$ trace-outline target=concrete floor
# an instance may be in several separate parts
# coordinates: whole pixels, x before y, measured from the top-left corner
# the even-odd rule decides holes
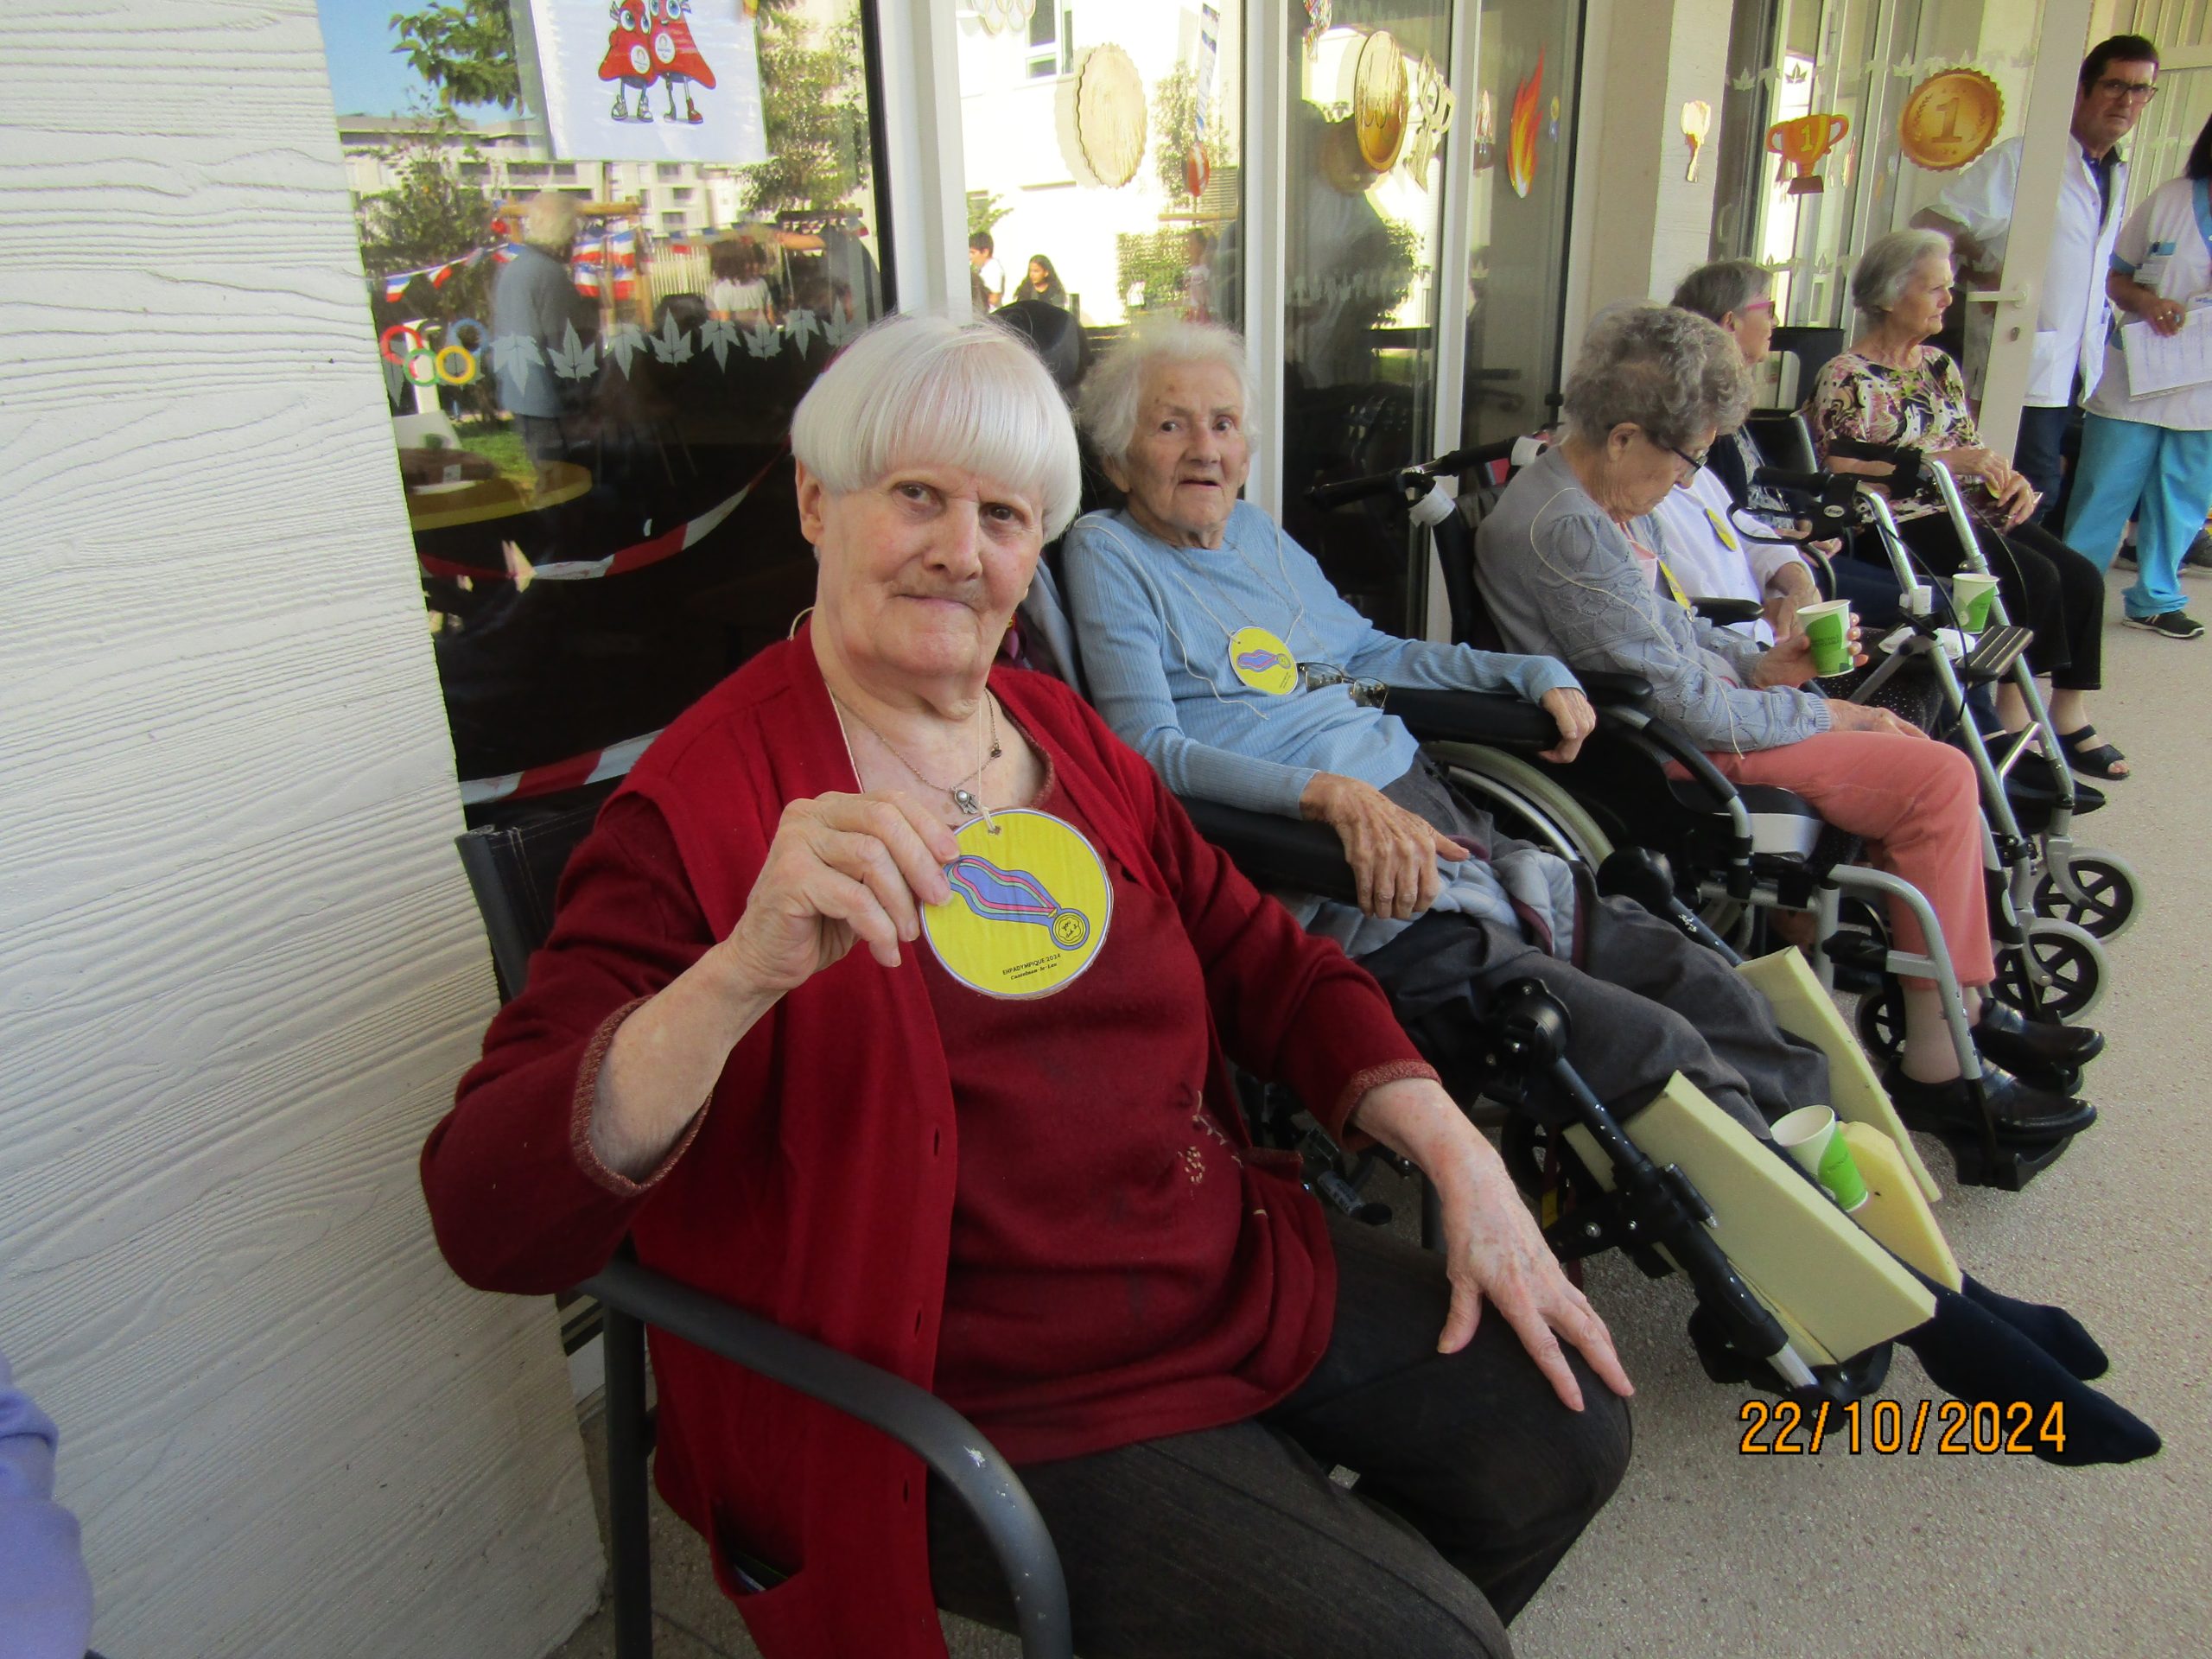
[[[1923,1145],[1947,1192],[1938,1213],[1967,1270],[2010,1294],[2065,1304],[2084,1320],[2113,1358],[2104,1388],[2161,1430],[2167,1446],[2159,1458],[2121,1470],[2065,1470],[2009,1457],[1852,1456],[1834,1439],[1818,1459],[1739,1456],[1741,1392],[1713,1386],[1697,1369],[1681,1331],[1690,1304],[1679,1281],[1648,1282],[1616,1258],[1592,1267],[1590,1285],[1637,1384],[1636,1457],[1621,1491],[1513,1629],[1526,1656],[1612,1654],[1690,1659],[2037,1656],[2095,1659],[2212,1652],[2212,1447],[2205,1300],[2212,1287],[2212,1241],[2195,1168],[2205,1152],[2201,1111],[2212,1065],[2205,930],[2212,915],[2212,859],[2204,855],[2205,737],[2196,722],[2212,705],[2212,641],[2183,644],[2117,626],[2107,638],[2107,690],[2095,702],[2098,724],[2128,751],[2140,772],[2080,828],[2082,841],[2120,852],[2139,872],[2152,900],[2135,928],[2112,947],[2116,991],[2093,1018],[2113,1039],[2093,1075],[2103,1122],[2022,1195],[1956,1188],[1939,1146]],[[741,1659],[755,1652],[709,1576],[702,1544],[656,1503],[656,1648],[662,1659]],[[1012,1640],[948,1619],[956,1656],[1015,1655]],[[563,1659],[598,1659],[613,1652],[603,1611],[557,1651]],[[1911,1405],[1931,1390],[1902,1351],[1885,1392]],[[2212,582],[2190,582],[2199,610],[2212,610]]]

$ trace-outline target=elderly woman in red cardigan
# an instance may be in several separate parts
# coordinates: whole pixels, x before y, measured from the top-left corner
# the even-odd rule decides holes
[[[801,522],[820,563],[811,621],[713,691],[655,742],[574,857],[552,935],[424,1150],[423,1176],[441,1247],[461,1275],[483,1288],[542,1294],[592,1273],[627,1235],[644,1262],[934,1389],[1016,1463],[1060,1547],[1082,1654],[1506,1654],[1504,1630],[1613,1490],[1628,1455],[1627,1382],[1600,1319],[1560,1274],[1495,1155],[1414,1052],[1372,982],[1332,944],[1307,938],[1198,836],[1146,764],[1059,683],[993,661],[1041,550],[1076,510],[1077,451],[1059,392],[1027,347],[990,325],[893,318],[856,340],[809,393],[793,423]],[[940,1656],[936,1605],[1010,1626],[1011,1606],[980,1532],[909,1453],[831,1412],[657,1333],[661,1489],[709,1541],[719,1577],[769,1656]],[[1230,1084],[1228,1058],[1293,1087],[1334,1134],[1382,1141],[1419,1164],[1442,1195],[1446,1249],[1434,1256],[1325,1216],[1294,1171],[1251,1147]]]

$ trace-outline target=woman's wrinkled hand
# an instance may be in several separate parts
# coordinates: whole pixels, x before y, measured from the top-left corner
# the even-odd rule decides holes
[[[1799,630],[1781,638],[1758,658],[1751,677],[1754,689],[1801,686],[1817,677],[1809,636]],[[1855,612],[1849,616],[1847,636],[1853,666],[1861,666],[1868,660],[1862,645],[1860,624]]]
[[[1327,823],[1338,831],[1356,880],[1358,907],[1368,915],[1408,920],[1427,910],[1442,887],[1435,861],[1440,857],[1456,861],[1467,856],[1464,848],[1423,819],[1401,807],[1369,785],[1344,775],[1317,772],[1301,796],[1300,809],[1304,817]]]
[[[1578,688],[1555,688],[1542,694],[1539,704],[1554,718],[1561,741],[1553,747],[1541,752],[1540,757],[1562,765],[1572,761],[1596,726],[1596,714],[1584,692]]]
[[[1827,699],[1832,730],[1839,732],[1877,732],[1927,739],[1929,734],[1888,709],[1837,699]]]
[[[842,958],[859,942],[887,968],[899,965],[899,944],[919,938],[921,906],[944,902],[951,894],[943,868],[959,851],[950,830],[919,804],[900,792],[828,794],[788,804],[736,927],[716,948],[748,983],[772,995],[781,995]]]
[[[1605,1385],[1622,1397],[1634,1393],[1602,1318],[1564,1274],[1494,1148],[1471,1125],[1440,1085],[1430,1080],[1405,1079],[1371,1090],[1354,1111],[1356,1125],[1411,1159],[1435,1186],[1440,1201],[1445,1259],[1452,1296],[1437,1350],[1448,1354],[1465,1348],[1478,1328],[1485,1300],[1509,1325],[1568,1409],[1583,1409],[1582,1393],[1560,1344],[1570,1344]]]
[[[2015,473],[2010,475],[2009,482],[2001,491],[1993,485],[1990,491],[2000,516],[2002,528],[2008,531],[2017,527],[2031,515],[2041,498],[2039,493],[2033,489],[2025,477]]]

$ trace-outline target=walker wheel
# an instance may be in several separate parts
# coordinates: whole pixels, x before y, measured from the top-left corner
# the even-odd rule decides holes
[[[2071,1023],[2093,1010],[2102,1001],[2108,978],[2108,960],[2099,939],[2084,927],[2070,921],[2040,916],[2027,922],[2025,946],[2002,953],[1993,991],[2005,1002],[2031,1017]],[[2050,982],[2039,988],[2031,986],[2024,950],[2050,976]]]
[[[2113,940],[2126,931],[2138,918],[2141,887],[2139,877],[2126,861],[2109,852],[2082,849],[2069,859],[2068,869],[2084,898],[2077,901],[2063,890],[2056,876],[2047,870],[2039,877],[2035,895],[2037,911],[2043,916],[2073,922],[2100,939]]]

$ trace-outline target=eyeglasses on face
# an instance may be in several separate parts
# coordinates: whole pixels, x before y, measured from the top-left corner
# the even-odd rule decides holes
[[[1683,475],[1685,480],[1694,476],[1706,466],[1709,454],[1709,450],[1693,455],[1670,443],[1663,443],[1659,445],[1684,464],[1687,470]]]
[[[2106,77],[2094,82],[2092,91],[2107,99],[2148,102],[2157,97],[2158,86],[2153,83],[2132,81],[2115,77]]]

